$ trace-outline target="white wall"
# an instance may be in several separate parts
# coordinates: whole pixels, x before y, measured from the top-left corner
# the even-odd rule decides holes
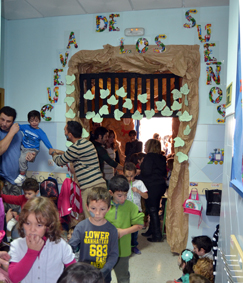
[[[95,32],[96,24],[95,19],[96,15],[86,15],[12,21],[6,21],[4,33],[4,56],[7,63],[4,67],[4,84],[6,91],[5,103],[17,109],[17,120],[23,123],[27,118],[28,111],[35,109],[39,110],[48,100],[46,88],[50,86],[53,90],[53,69],[62,67],[59,60],[59,51],[65,52],[70,32],[74,30],[77,41],[78,49],[70,48],[70,56],[79,50],[85,49],[90,50],[100,49],[106,44],[117,46],[121,37],[124,37],[124,28],[135,27],[145,27],[145,36],[150,45],[154,45],[154,38],[159,34],[164,34],[168,37],[163,41],[165,45],[172,44],[192,45],[199,44],[201,57],[201,74],[199,84],[199,116],[198,127],[195,140],[189,155],[190,173],[190,181],[197,182],[222,182],[222,166],[216,165],[208,165],[210,152],[215,148],[222,148],[224,144],[224,125],[217,124],[216,119],[221,118],[216,109],[216,104],[209,102],[209,90],[217,84],[206,85],[206,64],[203,60],[203,44],[199,41],[196,27],[189,29],[182,28],[186,21],[185,12],[189,9],[166,9],[164,10],[157,10],[126,12],[121,12],[116,25],[120,28],[120,32],[110,32],[106,31],[99,33]],[[227,64],[228,20],[228,7],[210,7],[206,8],[198,8],[198,13],[192,16],[196,19],[197,24],[201,24],[203,37],[205,33],[204,27],[207,23],[212,23],[212,33],[210,43],[216,43],[216,48],[212,47],[214,57],[223,62],[221,73],[221,82],[220,87],[223,91],[224,97],[220,104],[225,103],[226,76]],[[54,147],[65,149],[65,141],[63,130],[65,123],[65,86],[60,86],[60,93],[59,100],[52,111],[53,121],[41,123],[41,127],[46,131]],[[195,236],[204,233],[211,235],[217,221],[204,217],[205,224],[199,230],[194,222],[190,220],[189,236]],[[47,166],[48,155],[46,149],[42,146],[36,161],[29,169],[39,171],[50,171],[50,167]],[[125,37],[125,49],[127,44],[135,44],[139,37]],[[60,79],[65,82],[66,67]],[[55,167],[51,170],[65,170]],[[110,14],[103,14],[108,18]]]

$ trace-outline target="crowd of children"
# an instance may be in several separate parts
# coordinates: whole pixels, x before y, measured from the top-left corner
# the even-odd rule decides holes
[[[159,207],[161,198],[169,187],[169,181],[173,167],[173,155],[171,154],[165,157],[158,138],[148,140],[145,145],[145,153],[141,152],[142,143],[136,140],[136,131],[129,132],[131,140],[126,146],[127,158],[123,168],[123,174],[116,174],[107,178],[109,184],[108,189],[103,186],[98,186],[85,190],[85,204],[82,200],[79,178],[75,173],[75,162],[69,164],[72,177],[64,181],[58,203],[58,209],[50,198],[39,196],[39,184],[34,178],[26,178],[27,162],[33,161],[39,149],[41,139],[48,149],[50,154],[55,156],[58,151],[53,149],[44,132],[39,128],[40,118],[39,112],[34,110],[28,113],[28,125],[20,125],[20,129],[23,133],[23,138],[19,163],[20,173],[15,182],[18,186],[22,185],[24,195],[9,195],[0,191],[0,197],[7,204],[18,205],[17,210],[5,206],[7,230],[16,233],[10,246],[9,255],[0,251],[0,262],[2,266],[0,270],[0,279],[4,282],[44,282],[53,282],[63,283],[70,282],[107,283],[111,282],[111,270],[114,269],[118,283],[130,283],[129,258],[132,253],[141,254],[138,245],[138,231],[143,229],[150,216],[150,227],[143,235],[152,237],[147,239],[151,242],[158,242],[162,240],[159,218]],[[182,277],[169,282],[213,282],[212,240],[206,236],[199,236],[192,239],[193,250],[184,249],[178,259],[178,265],[182,272]],[[110,146],[113,152],[114,132],[110,131],[111,137],[111,142]],[[84,209],[86,219],[80,219],[79,215]],[[73,137],[76,142],[79,138],[79,133]],[[71,218],[77,220],[73,227]],[[28,159],[25,155],[29,153],[33,156]],[[70,137],[70,133],[65,126],[65,131]],[[65,238],[63,229],[68,232]],[[2,121],[1,130],[8,130],[2,126]]]

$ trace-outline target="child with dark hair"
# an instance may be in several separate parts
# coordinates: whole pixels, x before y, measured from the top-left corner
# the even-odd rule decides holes
[[[129,184],[125,176],[118,175],[113,177],[110,181],[109,186],[109,192],[112,197],[111,206],[110,210],[107,212],[105,218],[117,228],[118,232],[119,242],[118,240],[119,250],[119,256],[118,261],[114,268],[118,283],[119,282],[130,282],[129,263],[129,258],[131,254],[131,234],[141,229],[142,229],[144,214],[138,212],[138,207],[133,203],[127,200],[126,200],[129,189]]]
[[[177,280],[172,281],[168,281],[165,283],[171,283],[178,282],[189,283],[189,275],[192,273],[194,273],[193,268],[193,267],[196,263],[198,259],[198,255],[192,251],[188,249],[184,249],[181,253],[181,254],[178,258],[178,265],[181,270],[182,270],[183,274],[183,276]]]
[[[82,262],[78,262],[74,264],[73,264],[64,270],[62,274],[59,278],[57,282],[58,283],[71,283],[69,282],[76,283],[104,283],[104,280],[101,271],[95,267],[89,264]]]
[[[213,260],[212,245],[212,240],[207,236],[206,235],[202,235],[202,236],[193,237],[192,239],[193,251],[201,258],[207,257],[212,260]]]
[[[24,206],[20,213],[18,230],[21,238],[14,240],[11,244],[9,253],[11,257],[9,268],[8,270],[10,279],[13,283],[22,282],[40,282],[45,283],[56,282],[62,273],[64,268],[76,262],[71,248],[61,237],[61,227],[59,219],[58,212],[54,203],[51,199],[44,197],[36,197],[29,200]]]
[[[28,120],[29,124],[19,125],[20,129],[23,133],[23,138],[21,148],[21,154],[19,159],[19,163],[20,173],[16,179],[14,181],[17,185],[22,186],[23,183],[26,178],[26,172],[28,168],[28,161],[26,160],[26,156],[28,152],[34,153],[33,154],[33,156],[38,154],[40,146],[40,141],[42,141],[49,150],[53,147],[52,146],[45,133],[39,126],[40,120],[41,122],[40,112],[35,110],[33,110],[28,113]]]
[[[116,263],[118,258],[118,235],[116,227],[115,227],[105,219],[105,216],[110,207],[111,198],[109,193],[106,188],[96,187],[89,192],[87,198],[87,208],[91,216],[80,222],[76,225],[69,243],[75,253],[79,248],[80,250],[79,261],[89,263],[101,270],[104,278],[104,282],[107,283],[111,282],[111,270]]]
[[[191,275],[190,273],[189,279],[189,283],[211,283],[211,281],[210,281],[206,278],[203,276],[198,274],[192,273]]]

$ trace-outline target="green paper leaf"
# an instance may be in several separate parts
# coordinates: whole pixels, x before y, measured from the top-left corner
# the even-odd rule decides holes
[[[179,117],[179,120],[183,122],[187,122],[191,121],[192,117],[192,115],[188,115],[190,114],[186,111],[182,112],[184,113]]]
[[[74,75],[69,76],[71,75],[66,75],[66,84],[70,85],[75,79],[75,75],[73,74]]]
[[[155,113],[154,109],[150,109],[152,110],[145,110],[145,114],[147,119],[151,119],[154,115]]]
[[[108,115],[109,113],[108,106],[107,105],[103,105],[100,109],[99,112],[100,116],[104,115]]]
[[[143,117],[142,113],[141,115],[140,113],[137,109],[133,115],[132,114],[132,119],[137,120],[141,120]]]
[[[66,102],[69,107],[70,107],[75,100],[74,97],[65,97],[64,102]]]
[[[93,100],[94,96],[90,90],[89,90],[84,94],[84,98],[87,100]]]
[[[65,144],[67,148],[71,146],[73,143],[70,141],[66,141],[66,144]]]
[[[182,106],[178,101],[174,101],[172,107],[171,105],[171,109],[174,111],[179,110],[183,107]]]
[[[166,102],[164,99],[161,101],[156,101],[157,110],[159,111],[164,110],[162,109],[166,106]]]
[[[178,158],[179,163],[181,163],[188,160],[188,156],[185,154],[181,152],[177,152],[176,155]]]
[[[178,91],[180,90],[175,89],[170,92],[173,93],[173,99],[176,100],[180,98],[182,98],[182,94]]]
[[[86,119],[90,119],[94,117],[95,116],[95,112],[94,111],[90,112],[92,111],[88,111],[87,113],[86,111],[86,116],[85,117]]]
[[[183,133],[185,134],[183,135],[189,135],[191,131],[190,127],[188,126],[190,125],[187,125]]]
[[[147,97],[147,93],[143,93],[145,94],[139,94],[137,98],[138,98],[138,100],[142,103],[147,103],[148,102]]]
[[[70,108],[66,114],[64,115],[68,118],[69,118],[73,119],[76,115],[71,108]]]
[[[96,123],[101,123],[103,120],[102,116],[101,118],[98,112],[92,119],[93,122]]]
[[[89,134],[85,129],[84,127],[82,130],[82,138],[86,138],[90,135]]]
[[[171,116],[173,112],[174,111],[170,110],[170,109],[167,105],[164,109],[164,110],[161,111],[161,114],[164,116]]]
[[[185,95],[189,94],[190,90],[189,91],[188,87],[187,83],[185,84],[180,88],[180,92]]]
[[[117,108],[114,112],[114,118],[119,121],[121,121],[120,117],[121,118],[124,114],[123,112],[118,109]]]
[[[113,95],[107,100],[108,104],[112,105],[116,105],[118,102],[118,101],[115,97],[115,95]]]
[[[188,105],[188,100],[186,95],[184,102],[187,107]]]
[[[126,100],[125,98],[125,101],[123,105],[123,108],[126,108],[130,110],[134,107],[133,106],[131,99],[127,98]]]
[[[125,91],[124,87],[122,87],[116,91],[116,94],[121,97],[124,98],[127,94]]]
[[[182,112],[180,111],[178,111],[176,115],[177,117],[178,115],[178,117],[182,115]]]
[[[72,93],[73,91],[74,93],[75,87],[74,85],[66,85],[66,94],[68,94],[68,95]]]
[[[109,96],[110,92],[109,89],[103,90],[105,89],[101,89],[100,92],[100,98],[103,99],[104,99]]]
[[[174,146],[175,147],[183,147],[185,143],[184,140],[183,140],[179,137],[177,137],[173,140],[175,141]]]

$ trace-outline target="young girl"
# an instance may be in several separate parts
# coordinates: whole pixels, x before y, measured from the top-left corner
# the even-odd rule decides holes
[[[75,262],[74,255],[71,248],[61,237],[61,232],[59,219],[57,210],[53,202],[49,199],[45,197],[37,197],[28,201],[24,206],[20,214],[19,221],[19,226],[18,230],[21,237],[12,242],[9,253],[11,257],[9,268],[9,276],[13,283],[21,282],[23,283],[27,282],[31,283],[35,282],[50,283],[55,283],[62,273],[64,268]]]
[[[183,274],[183,276],[177,280],[172,281],[168,281],[165,283],[171,283],[178,282],[189,283],[189,275],[192,273],[194,273],[193,268],[193,267],[196,263],[198,259],[198,255],[190,250],[188,249],[184,249],[181,254],[178,258],[178,265],[181,270],[182,270]]]

